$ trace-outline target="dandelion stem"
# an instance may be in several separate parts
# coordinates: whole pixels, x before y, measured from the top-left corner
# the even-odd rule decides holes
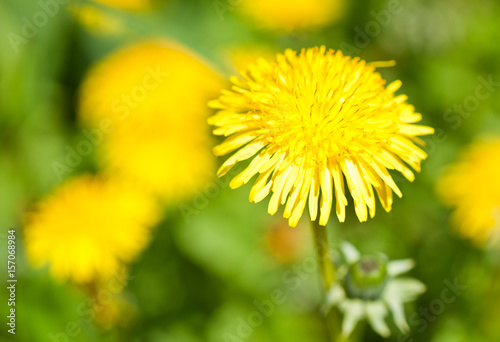
[[[320,226],[318,220],[314,220],[316,221],[311,221],[311,225],[314,241],[318,263],[320,270],[322,278],[325,291],[328,290],[335,279],[335,272],[333,264],[329,257],[328,237],[327,234],[326,227]]]
[[[313,235],[316,254],[325,292],[325,295],[335,280],[335,271],[334,266],[329,256],[329,250],[328,237],[326,227],[319,225],[319,220],[311,221],[312,236]],[[330,337],[330,341],[334,342],[343,340],[339,338],[340,324],[339,319],[334,310],[329,310],[325,316],[327,326],[327,330]]]

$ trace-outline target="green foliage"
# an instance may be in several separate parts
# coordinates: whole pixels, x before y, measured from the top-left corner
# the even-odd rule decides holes
[[[127,31],[119,35],[99,35],[81,27],[64,5],[35,36],[15,48],[8,37],[9,33],[20,33],[25,18],[41,10],[37,2],[8,0],[0,3],[0,129],[0,228],[22,227],[22,214],[60,182],[51,164],[65,158],[65,148],[81,138],[81,129],[75,116],[78,87],[89,65],[122,45],[148,37],[167,37],[182,42],[211,62],[227,77],[235,68],[227,62],[227,51],[240,44],[264,44],[278,50],[322,45],[336,49],[348,45],[355,48],[357,55],[370,61],[396,59],[397,66],[380,71],[387,80],[402,79],[402,90],[423,117],[423,124],[435,127],[437,134],[427,138],[429,156],[413,184],[394,174],[404,195],[402,199],[395,198],[392,212],[386,214],[378,204],[376,217],[366,223],[356,222],[351,197],[346,223],[340,224],[332,218],[329,223],[330,239],[335,247],[345,238],[365,253],[382,252],[392,258],[414,258],[418,264],[411,274],[427,285],[428,291],[407,310],[412,331],[406,338],[394,332],[389,341],[471,342],[500,340],[500,327],[498,323],[500,258],[498,254],[478,250],[455,235],[449,226],[449,211],[440,204],[435,193],[435,183],[445,166],[453,161],[464,146],[484,134],[500,132],[500,97],[497,89],[464,116],[456,112],[445,114],[475,92],[480,77],[500,80],[500,21],[500,2],[492,0],[477,1],[455,0],[437,1],[401,0],[401,8],[364,47],[355,47],[358,31],[377,19],[372,15],[388,8],[384,1],[353,1],[342,19],[316,32],[280,34],[256,28],[235,10],[226,11],[222,21],[211,1],[157,1],[151,13],[136,14],[110,9],[105,10],[126,23]],[[64,332],[69,322],[77,322],[81,332],[70,341],[169,341],[180,342],[259,341],[327,341],[325,324],[319,309],[321,287],[318,272],[297,271],[307,257],[313,255],[309,237],[301,242],[308,247],[306,253],[292,263],[279,263],[262,242],[271,226],[282,221],[280,212],[270,218],[265,204],[248,204],[249,186],[234,190],[223,184],[216,195],[186,220],[179,207],[168,208],[165,221],[155,230],[153,242],[130,271],[132,276],[124,294],[134,308],[130,324],[103,331],[92,322],[84,322],[76,308],[88,299],[82,289],[52,280],[46,269],[34,270],[21,258],[18,295],[18,334],[13,338],[2,323],[1,341],[51,341],[49,334]],[[447,283],[456,281],[468,287],[448,303],[441,300]],[[96,169],[91,156],[70,174]],[[378,341],[383,339],[365,328],[363,341]],[[255,303],[272,303],[272,313],[266,315]],[[271,300],[276,293],[281,293],[285,301],[276,304]],[[1,235],[2,260],[6,260],[4,249],[5,235]],[[238,336],[238,328],[249,336],[232,339],[229,335]],[[296,229],[309,230],[306,218]],[[2,289],[1,313],[6,312]]]

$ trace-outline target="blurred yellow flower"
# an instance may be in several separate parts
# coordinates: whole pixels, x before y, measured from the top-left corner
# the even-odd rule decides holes
[[[34,211],[27,214],[24,229],[24,236],[27,255],[34,266],[39,267],[49,263],[51,274],[58,279],[70,279],[78,283],[88,283],[92,281],[109,279],[115,275],[125,263],[132,262],[150,241],[150,230],[160,219],[160,207],[153,199],[129,184],[120,182],[96,178],[89,175],[83,175],[64,184],[38,205]]]
[[[115,123],[119,123],[131,116],[142,116],[149,115],[158,117],[163,116],[174,120],[183,121],[194,116],[199,118],[207,114],[206,101],[223,87],[225,83],[219,75],[195,54],[179,44],[160,40],[142,42],[126,47],[97,63],[88,73],[81,87],[79,115],[84,123],[97,124],[104,119],[110,119]]]
[[[288,31],[292,31],[308,29],[312,29],[326,25],[338,19],[343,13],[345,3],[344,0],[311,0],[307,1],[297,0],[255,0],[251,1],[242,1],[239,10],[264,28]]]
[[[145,188],[155,193],[167,202],[180,200],[193,196],[196,190],[205,184],[213,170],[215,160],[210,152],[211,138],[205,117],[210,113],[205,103],[218,93],[225,83],[214,71],[184,48],[160,41],[148,41],[123,49],[96,65],[89,73],[82,86],[80,100],[80,118],[87,125],[98,127],[105,123],[112,125],[113,131],[105,136],[101,151],[102,163],[104,167],[110,174],[123,176],[138,183]]]
[[[478,245],[483,246],[487,243],[498,244],[500,240],[500,137],[472,144],[462,155],[457,163],[451,166],[437,183],[438,192],[444,202],[455,209],[451,217],[452,223],[460,235],[470,239]]]
[[[168,202],[174,202],[193,197],[198,189],[202,188],[214,171],[215,161],[209,147],[214,145],[209,135],[209,130],[203,125],[203,121],[185,118],[184,122],[177,122],[172,118],[160,116],[156,118],[148,116],[141,118],[132,116],[118,127],[103,143],[102,150],[104,167],[110,175],[120,176],[136,182],[146,189]]]
[[[392,191],[401,197],[401,192],[387,170],[398,170],[411,182],[415,177],[408,165],[418,172],[426,154],[413,143],[424,143],[416,136],[433,133],[433,128],[412,124],[421,120],[421,115],[414,112],[414,107],[406,103],[407,96],[393,94],[402,84],[398,80],[385,87],[385,82],[373,66],[387,63],[366,64],[362,59],[343,56],[341,52],[320,48],[303,49],[299,55],[290,49],[277,56],[277,61],[267,62],[262,59],[242,73],[243,79],[232,77],[233,91],[224,91],[219,99],[209,103],[220,111],[209,119],[209,123],[216,126],[214,133],[228,138],[213,150],[219,156],[236,151],[219,169],[218,175],[222,176],[240,161],[251,159],[249,166],[231,181],[230,186],[236,188],[248,182],[254,175],[259,174],[250,192],[250,202],[259,202],[272,192],[268,212],[273,215],[286,201],[284,214],[292,227],[298,223],[308,200],[311,219],[315,221],[319,210],[319,223],[326,226],[335,195],[337,215],[340,221],[344,221],[347,202],[344,186],[344,175],[354,201],[356,214],[361,222],[367,220],[367,205],[372,218],[375,213],[374,187],[385,210],[390,211],[392,203]]]

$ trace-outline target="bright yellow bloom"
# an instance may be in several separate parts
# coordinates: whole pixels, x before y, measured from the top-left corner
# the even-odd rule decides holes
[[[96,178],[85,175],[64,184],[49,197],[40,203],[35,210],[27,215],[24,230],[25,243],[27,255],[36,268],[49,263],[52,275],[58,279],[71,279],[79,283],[110,279],[124,264],[133,261],[150,241],[150,229],[160,220],[160,208],[155,201],[127,183]]]
[[[119,123],[127,119],[131,116],[142,116],[149,115],[157,117],[163,116],[180,121],[187,117],[191,118],[193,113],[198,118],[207,114],[206,101],[218,93],[225,84],[221,77],[199,57],[180,44],[161,40],[151,40],[142,42],[123,48],[94,65],[88,73],[80,90],[80,110],[79,114],[83,122],[87,124],[99,124],[102,119],[110,119],[115,123]]]
[[[215,72],[184,48],[160,41],[149,41],[123,49],[100,63],[91,70],[81,89],[80,117],[86,125],[97,127],[106,122],[112,122],[113,130],[105,136],[100,151],[101,161],[105,170],[113,175],[120,175],[139,184],[145,188],[155,193],[167,202],[177,201],[193,196],[197,189],[201,188],[209,178],[215,163],[213,156],[210,152],[211,138],[205,119],[209,113],[205,103],[220,91],[225,83]]]
[[[493,139],[477,143],[468,148],[457,163],[451,166],[437,184],[439,193],[444,202],[455,209],[451,217],[453,225],[462,236],[469,238],[478,245],[483,245],[488,242],[494,244],[499,242],[500,232],[500,138]]]
[[[242,13],[248,16],[265,28],[278,30],[293,31],[320,27],[328,24],[336,20],[342,15],[344,8],[344,0],[311,0],[307,1],[299,0],[254,0],[250,1],[242,1],[240,5],[240,9]]]
[[[209,104],[220,111],[208,120],[215,127],[214,134],[229,137],[213,150],[216,155],[224,155],[236,151],[219,169],[218,175],[222,176],[240,161],[252,159],[248,167],[231,181],[230,186],[236,188],[249,181],[255,174],[260,174],[250,192],[250,202],[259,202],[272,192],[268,212],[273,215],[286,201],[284,217],[289,218],[289,224],[294,227],[300,218],[308,200],[311,220],[315,220],[319,211],[319,223],[326,226],[335,196],[337,217],[344,222],[347,202],[344,186],[344,176],[354,201],[356,213],[360,221],[367,220],[367,206],[371,217],[375,215],[375,190],[385,210],[391,210],[392,191],[401,197],[401,192],[387,170],[398,170],[411,182],[415,176],[408,166],[418,171],[426,154],[413,143],[424,143],[415,136],[433,133],[432,128],[412,124],[421,120],[421,115],[414,112],[414,107],[406,103],[407,96],[393,94],[402,84],[398,80],[387,86],[373,66],[357,58],[352,59],[332,50],[325,53],[325,47],[303,50],[298,56],[292,49],[277,57],[277,62],[268,62],[262,59],[242,73],[243,79],[232,77],[233,91],[224,91],[219,99]]]
[[[203,186],[214,172],[215,164],[214,156],[209,152],[213,142],[210,138],[209,131],[201,119],[185,119],[182,123],[168,117],[160,117],[154,118],[146,116],[143,118],[131,117],[123,122],[104,142],[102,146],[102,156],[105,169],[110,175],[119,176],[136,182],[149,191],[162,198],[165,202],[170,203],[193,197]]]

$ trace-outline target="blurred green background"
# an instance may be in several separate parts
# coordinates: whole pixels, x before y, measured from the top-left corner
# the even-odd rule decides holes
[[[233,63],[228,57],[237,47],[260,46],[273,51],[323,45],[371,61],[397,60],[397,66],[380,70],[388,82],[399,79],[404,83],[401,90],[423,116],[423,124],[436,128],[436,134],[425,138],[429,156],[413,183],[393,175],[405,197],[395,200],[391,213],[378,209],[377,216],[366,223],[358,223],[350,200],[346,222],[340,225],[332,216],[328,226],[333,247],[346,238],[364,252],[384,252],[391,258],[414,258],[418,263],[411,275],[427,284],[428,291],[406,310],[412,330],[409,336],[398,335],[396,329],[388,341],[472,342],[500,340],[500,326],[497,322],[500,304],[499,252],[480,250],[455,235],[449,226],[449,210],[442,206],[435,194],[435,183],[445,166],[454,161],[462,148],[482,134],[500,133],[500,97],[497,89],[464,117],[459,114],[444,115],[474,93],[480,77],[500,80],[500,2],[493,0],[396,1],[398,10],[387,18],[381,16],[392,1],[353,1],[348,3],[340,18],[318,29],[283,32],[261,28],[238,11],[241,1],[179,0],[153,2],[151,11],[139,12],[98,5],[101,10],[124,24],[125,31],[110,34],[84,26],[65,4],[26,42],[14,44],[8,34],[21,32],[24,18],[30,18],[42,8],[36,0],[1,0],[0,10],[0,226],[3,231],[16,227],[21,242],[22,215],[34,203],[61,183],[50,164],[65,157],[65,147],[81,138],[81,129],[76,116],[78,87],[90,65],[122,46],[148,38],[164,37],[178,41],[210,61],[226,79],[236,71]],[[319,310],[320,282],[317,272],[299,273],[298,268],[313,254],[307,218],[292,232],[282,231],[286,223],[279,212],[274,218],[267,214],[266,203],[250,204],[247,199],[250,185],[231,191],[226,181],[201,209],[186,222],[177,205],[165,209],[165,219],[155,228],[152,242],[131,269],[124,295],[131,304],[130,317],[122,324],[106,331],[92,321],[86,322],[77,308],[88,300],[87,294],[78,287],[53,280],[45,269],[32,269],[23,253],[22,243],[18,244],[17,334],[9,335],[4,322],[0,334],[1,341],[66,341],[59,333],[64,332],[68,323],[77,322],[78,333],[67,341],[170,341],[176,342],[229,341],[227,333],[236,335],[241,321],[257,309],[255,302],[267,301],[276,289],[283,290],[285,301],[242,341],[327,341],[325,323]],[[446,280],[467,285],[466,289],[437,314],[432,307],[441,296]],[[7,316],[7,291],[2,284],[1,317]],[[96,170],[90,158],[73,173]],[[363,341],[384,340],[366,327]],[[6,232],[1,233],[2,264],[6,259]]]

